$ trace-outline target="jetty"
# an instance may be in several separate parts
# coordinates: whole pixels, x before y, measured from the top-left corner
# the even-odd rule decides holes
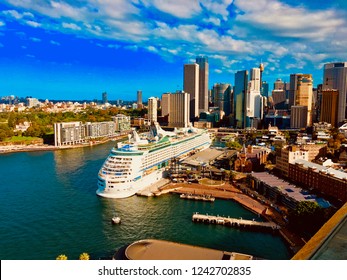
[[[190,194],[182,193],[180,196],[181,199],[188,199],[195,200],[206,201],[213,202],[215,201],[215,197],[214,197],[210,195],[206,195]]]
[[[273,222],[261,222],[253,220],[246,220],[241,218],[239,219],[227,217],[220,216],[216,216],[205,214],[207,215],[200,214],[197,212],[192,215],[192,221],[195,222],[199,222],[207,224],[214,224],[227,226],[232,227],[236,227],[242,229],[266,231],[276,231],[280,229],[280,226],[276,224]]]

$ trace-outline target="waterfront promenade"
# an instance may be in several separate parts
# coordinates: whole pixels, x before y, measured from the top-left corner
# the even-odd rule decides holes
[[[206,195],[210,195],[216,198],[225,199],[231,199],[239,203],[248,209],[257,214],[261,215],[267,211],[267,207],[263,204],[241,192],[241,191],[230,184],[226,182],[223,186],[203,185],[199,184],[195,183],[196,184],[176,183],[178,184],[171,184],[165,187],[170,188],[172,193],[185,194]]]
[[[49,144],[37,145],[33,144],[27,145],[0,145],[0,154],[12,153],[19,152],[26,152],[47,151],[51,151],[62,150],[88,147],[102,144],[106,143],[110,141],[115,141],[121,139],[125,137],[124,135],[120,136],[119,136],[111,138],[101,139],[103,140],[92,141],[80,144],[70,145],[61,146],[47,145]]]

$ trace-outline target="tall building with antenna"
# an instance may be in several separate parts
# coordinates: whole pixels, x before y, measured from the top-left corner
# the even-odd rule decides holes
[[[260,81],[261,93],[263,92],[262,88],[263,82],[262,76],[263,78],[264,64],[262,63],[261,62],[259,66],[260,72]]]

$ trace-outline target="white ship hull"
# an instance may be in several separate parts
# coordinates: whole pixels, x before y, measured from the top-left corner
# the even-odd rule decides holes
[[[146,188],[162,179],[165,171],[165,169],[161,169],[153,172],[150,174],[145,176],[133,183],[130,183],[129,185],[121,187],[121,190],[119,189],[106,188],[102,190],[98,189],[96,193],[99,196],[107,198],[111,198],[115,199],[126,198],[134,195],[138,192]]]
[[[154,143],[150,142],[146,144],[142,144],[140,139],[136,144],[120,144],[117,149],[113,149],[101,168],[99,172],[98,181],[98,189],[95,193],[99,196],[109,198],[124,198],[129,197],[157,182],[163,178],[163,174],[170,161],[173,158],[186,155],[192,151],[202,150],[207,148],[211,145],[211,140],[207,132],[200,131],[182,135],[179,137],[164,137]]]

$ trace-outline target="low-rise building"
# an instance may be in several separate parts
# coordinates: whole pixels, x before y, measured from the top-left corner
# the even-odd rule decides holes
[[[272,201],[277,204],[281,204],[285,206],[290,209],[295,209],[298,203],[305,201],[309,201],[316,202],[322,207],[329,207],[330,205],[328,202],[316,196],[309,193],[308,191],[301,188],[266,172],[262,172],[258,173],[253,172],[250,176],[250,187],[252,188],[262,195],[268,198]]]
[[[308,188],[316,190],[322,194],[332,198],[343,203],[347,202],[347,173],[342,171],[331,168],[328,168],[324,166],[307,161],[307,160],[298,159],[289,165],[289,177],[295,182],[299,183],[304,186]]]
[[[104,137],[111,137],[115,136],[115,123],[112,121],[108,122],[96,122],[90,123],[92,122],[84,123],[80,122],[76,122],[54,123],[54,132],[55,146],[74,145],[78,144],[83,143],[92,139]]]
[[[267,156],[270,152],[271,151],[267,148],[259,147],[255,147],[251,145],[249,145],[246,149],[245,145],[242,150],[238,153],[237,158],[234,163],[234,170],[236,171],[248,173],[252,171],[258,171],[262,169],[262,165],[267,161]]]
[[[295,160],[299,158],[301,158],[307,160],[309,159],[309,152],[303,148],[299,146],[286,146],[276,151],[276,169],[280,171],[283,176],[288,177],[289,173],[289,164],[293,162]]]
[[[116,132],[120,132],[127,131],[131,129],[131,125],[130,118],[129,116],[126,116],[122,114],[117,114],[116,116],[112,117],[113,121],[115,124],[115,130]]]

